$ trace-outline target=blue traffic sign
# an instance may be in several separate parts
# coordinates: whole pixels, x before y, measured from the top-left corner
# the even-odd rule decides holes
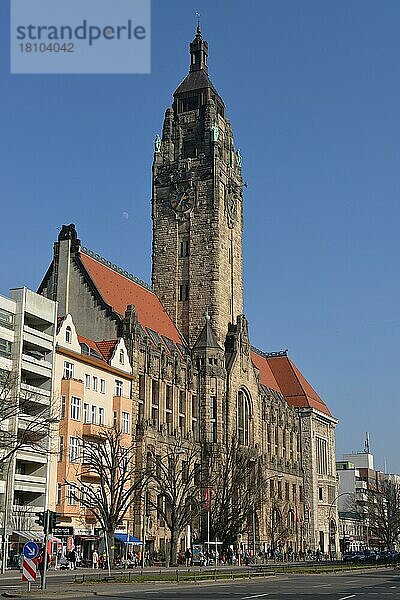
[[[37,557],[39,553],[39,548],[37,544],[33,541],[26,542],[23,548],[23,553],[25,557],[29,559],[33,559]]]

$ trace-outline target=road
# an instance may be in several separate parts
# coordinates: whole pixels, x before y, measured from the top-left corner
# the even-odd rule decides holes
[[[96,584],[92,587],[69,583],[72,574],[56,573],[49,577],[49,594],[53,597],[58,588],[57,596],[81,599],[95,594],[105,600],[109,599],[156,600],[259,600],[310,600],[314,599],[331,600],[391,600],[400,599],[400,572],[390,568],[372,572],[343,574],[299,575],[280,575],[258,579],[214,582],[197,584],[182,584],[156,583],[119,585],[115,584]],[[27,587],[22,588],[20,578],[16,579],[11,576],[3,576],[0,580],[0,592],[20,592]]]
[[[241,580],[211,584],[191,585],[183,585],[165,588],[159,585],[137,591],[116,592],[111,595],[101,594],[102,599],[130,598],[136,600],[149,600],[153,598],[159,600],[253,600],[308,600],[321,598],[325,600],[349,600],[353,598],[357,600],[365,599],[369,600],[394,600],[400,597],[400,575],[391,572],[385,572],[351,575],[337,575],[279,576],[257,580]]]

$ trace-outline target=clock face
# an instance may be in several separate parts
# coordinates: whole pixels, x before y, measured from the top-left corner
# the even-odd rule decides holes
[[[194,205],[194,192],[193,188],[189,188],[189,189],[181,191],[177,189],[173,191],[170,202],[173,209],[176,213],[181,215],[188,212],[193,209]]]

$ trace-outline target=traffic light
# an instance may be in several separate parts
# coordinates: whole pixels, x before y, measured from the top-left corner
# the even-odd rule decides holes
[[[38,512],[40,513],[36,513],[37,518],[35,519],[35,523],[44,528],[45,526],[45,520],[46,512]]]
[[[60,523],[60,519],[61,515],[53,511],[48,510],[48,532],[53,532],[56,527],[57,524]]]

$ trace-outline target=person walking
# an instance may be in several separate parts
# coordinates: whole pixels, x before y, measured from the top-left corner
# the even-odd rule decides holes
[[[44,589],[44,585],[45,561],[45,547],[42,547],[37,562],[41,580],[41,589]],[[49,567],[50,561],[50,557],[48,553],[47,556],[47,562],[46,571]]]
[[[74,548],[72,548],[69,553],[68,556],[69,566],[70,570],[76,570],[76,559],[77,557],[76,552]]]
[[[185,552],[185,563],[186,567],[192,566],[191,565],[192,557],[192,553],[190,549],[191,548],[187,548]]]
[[[95,548],[92,554],[92,565],[93,569],[98,569],[99,563],[99,555],[96,549]]]

